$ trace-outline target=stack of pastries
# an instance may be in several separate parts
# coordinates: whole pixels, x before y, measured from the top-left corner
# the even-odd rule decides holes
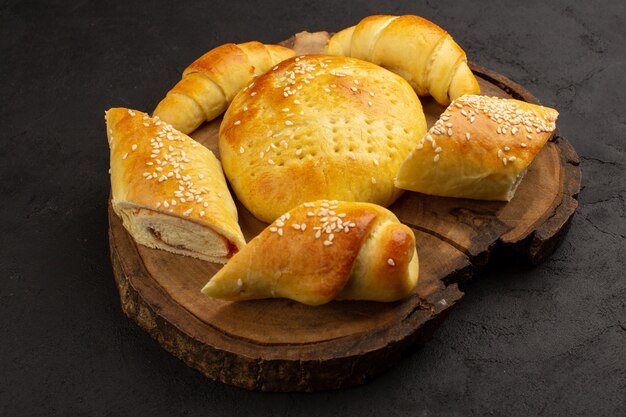
[[[208,52],[184,70],[182,78],[155,108],[153,116],[132,109],[114,108],[105,113],[111,154],[112,207],[134,239],[142,245],[226,265],[201,289],[206,295],[230,301],[281,297],[316,306],[338,299],[394,301],[414,294],[419,269],[414,232],[387,209],[405,190],[446,197],[510,201],[530,164],[555,129],[557,111],[519,101],[480,96],[479,84],[469,68],[464,51],[445,30],[418,16],[371,16],[327,39],[323,54],[301,54],[284,47],[253,42],[223,45]],[[219,131],[220,158],[186,135],[225,112]],[[231,188],[240,202],[258,219],[270,225],[246,245],[240,226]],[[429,131],[419,96],[431,96],[446,109]]]

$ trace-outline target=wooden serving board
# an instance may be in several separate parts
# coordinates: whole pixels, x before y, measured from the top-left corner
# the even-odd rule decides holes
[[[464,295],[457,286],[473,277],[492,258],[514,254],[533,264],[540,262],[551,254],[562,238],[576,208],[580,182],[579,160],[573,148],[557,132],[535,159],[510,203],[434,197],[407,191],[390,209],[415,232],[420,263],[420,276],[414,295],[394,303],[343,301],[314,307],[283,299],[231,302],[209,299],[199,291],[221,266],[137,245],[109,206],[109,232],[112,263],[124,312],[150,334],[167,350],[209,378],[248,389],[271,391],[318,391],[361,384],[394,365],[417,343],[427,340],[446,314]],[[516,83],[487,69],[472,64],[483,94],[538,102],[532,95]],[[217,136],[220,120],[214,120],[191,135],[218,155]],[[265,226],[239,204],[240,223],[247,241],[259,233]],[[431,99],[424,99],[423,103],[429,127],[445,109]]]

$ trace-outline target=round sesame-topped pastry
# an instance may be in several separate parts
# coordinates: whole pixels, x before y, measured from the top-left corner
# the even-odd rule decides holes
[[[465,95],[453,101],[435,124],[421,140],[403,163],[397,175],[396,185],[401,188],[432,195],[477,199],[510,201],[532,161],[554,132],[558,112],[553,109],[516,100],[474,95]]]
[[[426,131],[426,122],[420,102],[410,85],[401,77],[376,65],[352,58],[317,55],[306,55],[286,60],[257,78],[236,96],[224,117],[219,134],[219,145],[224,171],[239,200],[259,219],[269,222],[303,202],[324,199],[369,202],[385,206],[392,204],[402,191],[394,187],[393,179],[401,163]]]

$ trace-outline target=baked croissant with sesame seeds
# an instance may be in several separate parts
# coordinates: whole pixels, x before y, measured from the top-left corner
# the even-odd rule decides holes
[[[414,233],[410,228],[400,223],[394,214],[385,208],[373,204],[321,200],[303,204],[282,215],[256,237],[211,278],[201,292],[211,297],[234,301],[267,298],[288,298],[308,305],[321,305],[333,300],[356,300],[393,301],[409,296],[417,283],[419,269]]]
[[[333,55],[348,56],[368,61],[393,71],[405,78],[420,96],[431,96],[442,105],[447,105],[453,100],[465,94],[478,94],[481,90],[467,63],[466,54],[447,32],[435,24],[421,17],[412,15],[397,16],[375,15],[364,18],[357,25],[345,29],[335,34],[328,42],[327,53]]]
[[[145,113],[124,108],[112,108],[105,113],[110,152],[112,207],[136,242],[146,246],[213,262],[224,263],[246,244],[238,223],[236,207],[230,194],[219,162],[212,152],[156,117],[152,119]]]
[[[178,130],[186,134],[191,133],[205,121],[210,121],[224,112],[236,94],[249,83],[253,78],[265,72],[278,63],[294,55],[294,51],[285,47],[274,45],[267,45],[253,41],[240,44],[226,44],[213,49],[195,61],[184,70],[182,79],[169,91],[164,99],[157,106],[153,114],[170,124]]]
[[[510,201],[529,166],[551,136],[556,127],[557,110],[517,100],[466,94],[452,102],[432,128],[419,142],[399,168],[395,182],[397,187],[432,195],[487,200]]]

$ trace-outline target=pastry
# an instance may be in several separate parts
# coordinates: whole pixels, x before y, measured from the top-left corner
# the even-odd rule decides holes
[[[286,60],[256,79],[237,95],[224,116],[219,133],[219,147],[225,174],[239,200],[260,220],[270,223],[283,213],[304,202],[325,199],[370,202],[385,206],[390,204],[402,193],[393,185],[393,179],[401,163],[426,131],[425,117],[418,97],[405,80],[393,73],[370,63],[350,58],[319,55],[306,55]]]
[[[106,112],[107,131],[110,148],[112,203],[113,210],[122,220],[124,226],[136,241],[143,245],[222,264],[246,244],[237,221],[237,212],[223,175],[220,164],[212,152],[156,117],[150,118],[146,113],[124,108],[113,108]]]
[[[465,95],[453,101],[440,118],[402,164],[397,174],[396,187],[433,195],[477,199],[510,201],[530,164],[553,133],[558,114],[556,110],[516,100],[474,95]]]
[[[465,53],[446,31],[428,20],[415,15],[393,16],[376,15],[365,18],[355,26],[340,31],[330,39],[327,48],[327,53],[333,55],[349,56],[365,60],[386,68],[404,77],[420,96],[432,96],[440,104],[447,105],[453,100],[465,94],[478,94],[480,90],[478,83],[468,66]]]
[[[254,41],[240,44],[225,44],[210,51],[195,61],[183,71],[183,77],[167,94],[154,111],[154,115],[169,123],[175,128],[184,133],[189,133],[193,131],[205,121],[210,121],[224,112],[235,95],[248,83],[255,77],[265,72],[277,63],[294,55],[294,52],[290,49],[275,45],[266,45]]]
[[[237,254],[207,283],[202,292],[211,297],[234,301],[267,298],[287,298],[311,305],[319,305],[334,300],[357,300],[394,301],[410,295],[417,282],[419,268],[414,235],[411,229],[400,223],[394,214],[385,208],[373,204],[330,201],[324,200],[300,205],[277,219]]]

